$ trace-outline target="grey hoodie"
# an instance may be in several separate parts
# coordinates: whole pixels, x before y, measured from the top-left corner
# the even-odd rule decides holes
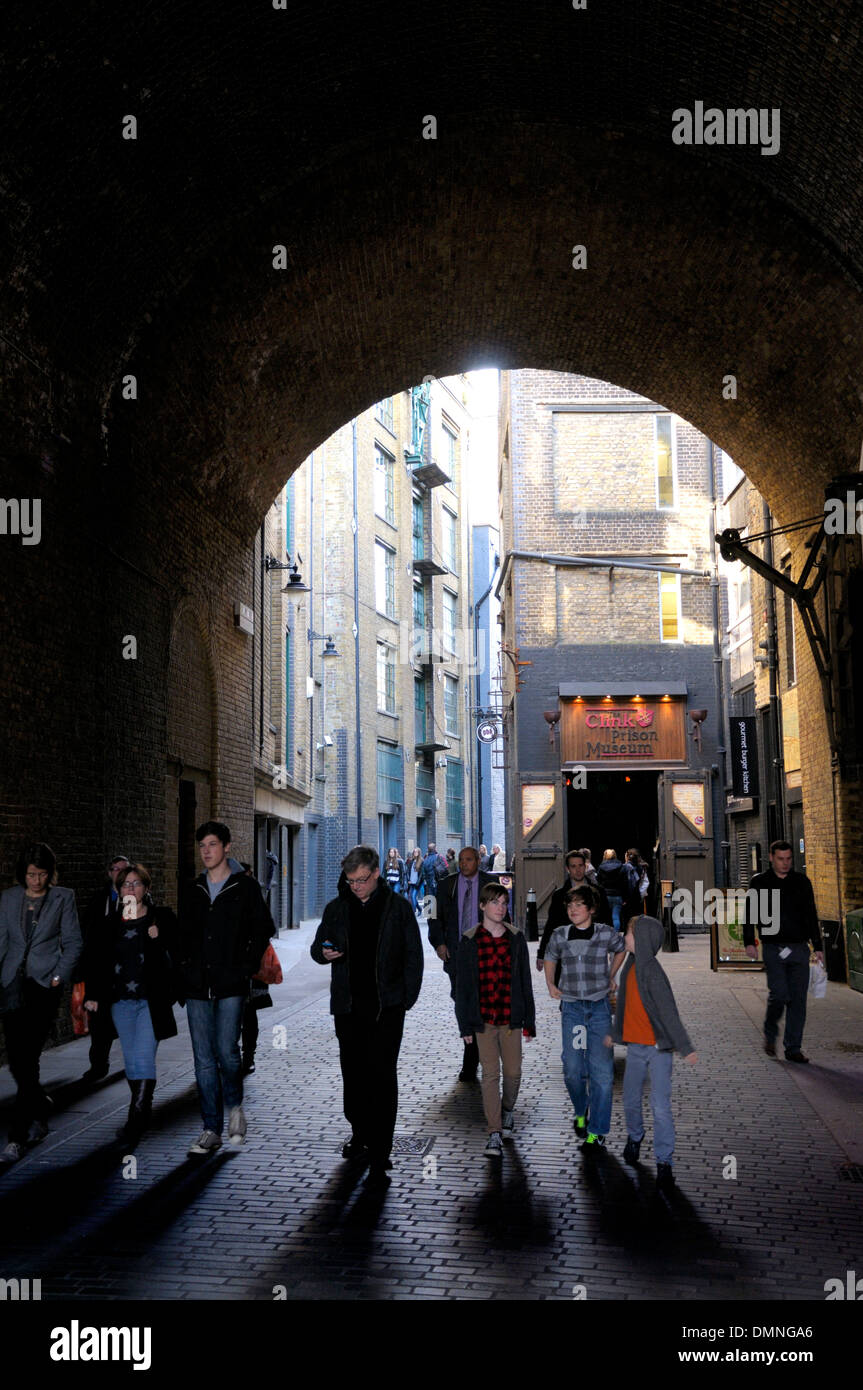
[[[628,975],[634,964],[637,972],[638,991],[656,1037],[656,1045],[659,1050],[675,1050],[685,1057],[695,1050],[679,1016],[669,980],[656,957],[664,938],[664,928],[656,918],[640,915],[634,925],[635,957],[628,955],[619,975],[617,1006],[611,1036],[616,1043],[623,1043],[622,1033],[625,1005],[625,994]]]

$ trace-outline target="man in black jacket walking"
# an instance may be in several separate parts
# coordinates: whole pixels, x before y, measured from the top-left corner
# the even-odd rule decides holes
[[[109,862],[107,868],[108,882],[94,893],[90,900],[82,918],[81,924],[84,946],[77,973],[83,981],[86,977],[88,958],[87,946],[90,941],[101,933],[105,920],[118,902],[116,880],[120,872],[132,862],[124,854],[117,854]],[[88,1030],[90,1038],[89,1067],[81,1078],[81,1082],[94,1083],[108,1075],[111,1046],[117,1035],[109,1009],[88,1013]]]
[[[225,1105],[229,1111],[228,1138],[233,1145],[243,1144],[247,1132],[243,1107],[242,1063],[239,1043],[250,978],[257,972],[270,938],[276,930],[258,884],[237,864],[235,870],[229,862],[231,835],[227,825],[208,820],[195,833],[205,870],[183,894],[179,911],[180,962],[204,1131],[189,1150],[189,1154],[206,1154],[220,1148]]]
[[[752,877],[749,888],[757,892],[758,910],[754,908],[752,898],[747,894],[743,935],[747,956],[756,960],[755,932],[758,928],[768,985],[768,1000],[764,1028],[764,1050],[770,1056],[775,1056],[779,1021],[785,1009],[784,1051],[786,1059],[796,1063],[807,1063],[809,1059],[801,1051],[809,980],[810,940],[814,949],[815,960],[823,966],[823,948],[812,886],[807,876],[793,869],[793,851],[788,841],[776,840],[769,846],[770,869]]]
[[[343,860],[344,887],[327,905],[310,950],[315,962],[332,965],[330,1010],[334,1017],[343,1081],[344,1112],[353,1132],[343,1148],[343,1157],[369,1162],[368,1186],[386,1187],[398,1104],[397,1066],[405,1015],[419,996],[423,970],[422,944],[415,915],[405,898],[393,892],[381,877],[378,854],[371,846],[357,845]]]

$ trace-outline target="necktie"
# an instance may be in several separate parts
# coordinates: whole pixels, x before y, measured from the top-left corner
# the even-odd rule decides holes
[[[467,879],[464,893],[459,933],[460,937],[475,924],[473,920],[472,898],[473,884],[473,879]]]

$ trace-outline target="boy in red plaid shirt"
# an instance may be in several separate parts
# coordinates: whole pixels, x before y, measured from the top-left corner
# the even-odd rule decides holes
[[[502,1156],[502,1137],[513,1137],[513,1111],[521,1078],[522,1039],[535,1037],[535,1013],[528,948],[523,933],[507,921],[508,891],[498,883],[486,883],[479,895],[480,924],[464,933],[459,946],[456,975],[456,1015],[464,1041],[469,1044],[476,1035],[482,1071],[482,1100],[489,1133],[485,1153],[492,1158]],[[500,1085],[501,1067],[503,1072],[503,1094]]]

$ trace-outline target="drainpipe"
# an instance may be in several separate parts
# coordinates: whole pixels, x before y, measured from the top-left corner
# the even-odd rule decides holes
[[[353,536],[353,579],[355,666],[355,735],[356,757],[356,844],[363,843],[362,798],[361,720],[360,703],[360,655],[359,622],[360,617],[358,576],[359,572],[358,519],[358,448],[357,421],[355,417],[352,421],[352,464],[353,510],[352,522]]]
[[[499,554],[495,552],[493,570],[487,588],[473,607],[475,679],[476,708],[482,708],[481,689],[481,674],[479,662],[479,610],[491,592],[499,564]],[[477,844],[484,842],[482,794],[482,761],[487,745],[481,745],[476,752],[477,826]]]
[[[713,635],[713,664],[717,754],[720,760],[719,765],[722,776],[714,779],[717,790],[717,803],[724,791],[725,749],[725,709],[720,636],[721,611],[720,600],[720,586],[715,538],[718,530],[717,446],[708,440],[711,487],[711,535],[710,540]],[[721,842],[727,836],[714,833],[714,864],[717,886],[725,888],[727,880],[727,857]],[[726,833],[728,824],[724,805],[714,809],[721,809],[721,816],[714,819],[715,829],[721,824]]]
[[[778,657],[775,587],[769,581],[766,585],[768,620],[767,650],[769,681],[769,700],[775,750],[773,763],[776,797],[776,829],[778,838],[785,838],[785,796],[784,753],[781,713],[777,679]],[[769,507],[766,500],[762,500],[762,528],[768,532],[764,542],[764,557],[768,565],[773,568],[773,548],[772,537],[769,533],[771,522]]]

